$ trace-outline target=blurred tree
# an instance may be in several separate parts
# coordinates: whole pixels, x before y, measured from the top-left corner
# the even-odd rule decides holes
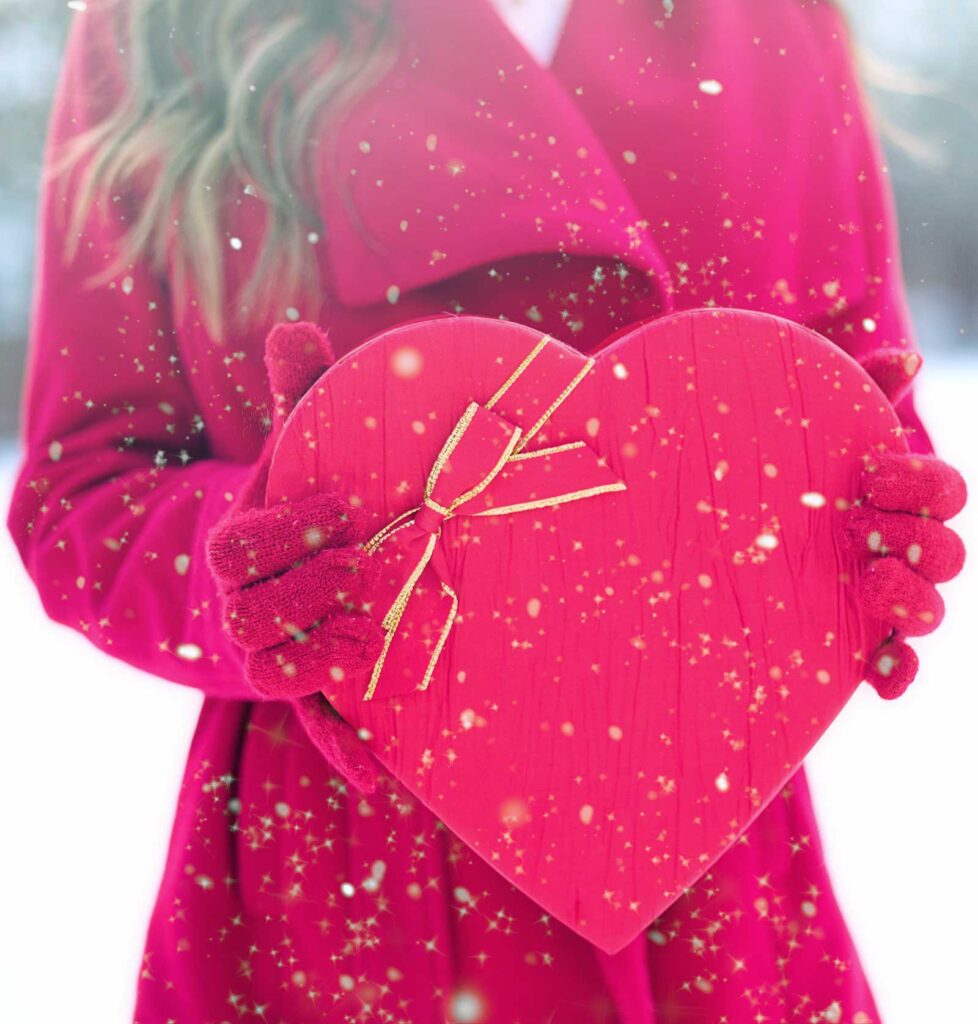
[[[978,352],[978,195],[973,184],[978,170],[978,67],[973,58],[978,49],[978,0],[953,0],[935,5],[932,0],[850,0],[845,4],[861,45],[863,68],[882,128],[900,216],[903,263],[915,319],[924,353],[964,347]]]
[[[0,139],[0,236],[4,244],[0,248],[0,435],[15,429],[31,294],[38,177],[50,105],[69,17],[75,13],[61,0],[0,0]]]

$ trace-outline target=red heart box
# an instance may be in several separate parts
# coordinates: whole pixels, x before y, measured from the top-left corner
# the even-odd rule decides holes
[[[375,612],[389,628],[389,648],[371,674],[323,681],[323,692],[393,774],[492,866],[558,919],[609,953],[626,945],[729,847],[777,792],[864,677],[864,658],[884,638],[881,624],[864,620],[853,595],[858,566],[837,540],[840,513],[857,497],[862,458],[874,451],[907,449],[895,412],[855,361],[815,333],[775,317],[739,311],[699,310],[636,325],[612,337],[591,359],[524,325],[475,317],[435,317],[384,331],[338,362],[309,391],[287,422],[273,459],[267,493],[270,501],[333,490],[371,513],[378,535],[370,546],[383,571]]]

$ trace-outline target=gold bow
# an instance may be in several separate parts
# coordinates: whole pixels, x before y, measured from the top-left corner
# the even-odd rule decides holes
[[[530,394],[515,395],[511,389],[552,340],[544,336],[487,403],[470,402],[441,449],[428,476],[421,504],[401,514],[368,541],[365,549],[373,555],[389,542],[406,548],[405,564],[413,565],[382,621],[386,637],[363,698],[370,701],[376,691],[390,648],[417,585],[430,566],[445,521],[457,515],[478,516],[503,515],[565,503],[625,489],[625,485],[582,440],[526,452],[523,448],[589,372],[595,360],[587,359],[567,385],[526,431],[517,422],[535,389],[549,381],[547,374],[554,368],[545,361],[537,366],[536,380],[529,382]],[[450,598],[450,608],[417,690],[426,690],[457,615],[458,597],[450,583],[439,573],[440,590]],[[508,393],[510,410],[507,418],[491,410]]]

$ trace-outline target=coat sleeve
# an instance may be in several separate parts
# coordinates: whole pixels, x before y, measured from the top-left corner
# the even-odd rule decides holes
[[[827,209],[840,231],[848,232],[861,243],[851,246],[854,258],[848,286],[836,296],[826,296],[834,305],[811,326],[860,361],[877,347],[919,351],[910,317],[902,269],[895,206],[888,170],[870,105],[861,84],[851,37],[843,15],[833,4],[820,4],[809,7],[808,15],[818,21],[815,36],[826,83],[830,86],[837,109],[834,121],[837,127],[833,157],[838,164],[832,176],[839,186]],[[929,454],[934,448],[915,408],[913,387],[896,407],[912,450]]]
[[[222,600],[203,557],[207,529],[224,514],[252,471],[251,465],[209,459],[206,431],[176,345],[166,284],[139,262],[107,283],[91,287],[88,280],[115,257],[126,220],[126,200],[116,196],[93,211],[83,229],[77,256],[70,264],[63,259],[67,211],[74,193],[74,178],[66,196],[45,172],[41,195],[23,429],[25,452],[7,523],[49,616],[77,630],[109,654],[156,675],[226,698],[252,697],[242,673],[242,658],[221,627]],[[123,86],[111,32],[103,19],[108,6],[95,2],[77,16],[70,32],[50,122],[45,161],[47,173],[61,143],[100,118]]]

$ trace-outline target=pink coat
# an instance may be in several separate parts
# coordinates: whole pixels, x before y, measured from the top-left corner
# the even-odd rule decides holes
[[[25,431],[26,455],[10,517],[11,528],[50,617],[79,630],[110,655],[207,694],[187,768],[169,858],[147,940],[135,1017],[142,1024],[265,1021],[555,1022],[818,1021],[872,1024],[880,1020],[830,888],[801,771],[733,849],[642,938],[612,959],[604,956],[503,881],[388,776],[372,799],[348,793],[313,750],[285,704],[251,702],[240,655],[220,627],[220,599],[203,558],[203,539],[242,485],[269,426],[271,405],[261,357],[267,322],[231,338],[210,338],[193,308],[175,309],[167,281],[139,263],[107,286],[87,290],[82,281],[109,259],[137,196],[123,196],[87,225],[76,264],[59,259],[65,231],[56,189],[46,187],[42,203]],[[326,236],[309,244],[327,293],[321,309],[298,311],[326,327],[339,354],[393,323],[445,309],[524,320],[586,350],[624,323],[662,310],[717,304],[771,311],[812,326],[856,356],[880,345],[911,346],[887,183],[854,74],[844,25],[833,5],[817,0],[697,0],[673,5],[644,0],[575,0],[553,66],[541,69],[502,24],[488,0],[459,4],[396,0],[403,44],[396,64],[322,143],[318,186]],[[125,86],[102,0],[75,17],[50,129],[53,145],[99,117]],[[225,207],[230,280],[241,280],[264,229],[260,201],[235,187]],[[929,447],[908,397],[899,409],[918,449]]]

